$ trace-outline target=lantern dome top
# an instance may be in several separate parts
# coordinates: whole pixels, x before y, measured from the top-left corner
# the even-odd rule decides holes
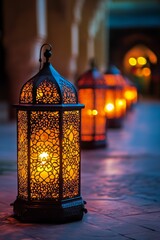
[[[74,104],[78,103],[78,97],[76,89],[72,83],[62,77],[53,67],[49,61],[49,59],[51,55],[51,46],[49,45],[50,49],[46,49],[44,56],[46,58],[46,62],[43,65],[42,69],[34,76],[25,83],[22,88],[20,94],[19,103],[22,104]],[[43,44],[41,48],[41,50],[44,46],[49,44],[44,44]],[[41,56],[39,61],[41,62]],[[41,55],[41,51],[40,52],[40,57]]]
[[[94,63],[92,61],[90,64],[90,69],[85,72],[79,77],[78,82],[78,88],[88,88],[86,87],[93,88],[105,88],[105,80],[103,76],[96,67]]]
[[[113,65],[109,66],[109,67],[105,73],[103,74],[109,74],[118,75],[122,73],[120,71],[116,66]]]
[[[114,65],[110,65],[109,67],[104,74],[106,85],[108,88],[112,87],[110,88],[114,87],[117,88],[122,88],[124,84],[124,80],[120,70],[115,66]]]

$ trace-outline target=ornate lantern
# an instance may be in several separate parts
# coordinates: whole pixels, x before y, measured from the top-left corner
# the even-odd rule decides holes
[[[91,68],[79,77],[78,81],[78,85],[79,101],[84,103],[86,108],[82,110],[82,118],[81,139],[82,147],[84,148],[105,147],[106,145],[106,119],[104,110],[105,100],[105,81],[103,75],[98,71],[94,65],[93,61],[91,64]]]
[[[126,101],[123,95],[123,92],[122,77],[119,70],[116,67],[112,66],[104,73],[104,75],[106,86],[107,90],[106,88],[105,106],[104,111],[105,109],[106,116],[108,120],[108,126],[111,127],[121,127],[122,125],[123,119],[126,112]]]
[[[13,204],[14,213],[17,218],[23,221],[37,221],[63,222],[83,219],[83,212],[87,210],[84,207],[84,202],[80,194],[80,172],[81,156],[80,139],[81,117],[81,109],[85,106],[78,103],[77,93],[75,87],[68,81],[63,78],[53,67],[49,62],[51,54],[51,45],[45,44],[41,47],[40,56],[43,46],[47,46],[44,54],[46,61],[38,73],[25,83],[21,90],[19,102],[16,106],[17,112],[17,126],[18,132],[17,136],[18,152],[18,194],[17,198]]]
[[[126,98],[127,109],[130,110],[133,106],[133,105],[137,103],[137,98],[138,96],[137,89],[131,81],[130,81],[126,78],[125,77],[123,82],[124,84],[124,91],[123,89],[124,95],[125,100]]]

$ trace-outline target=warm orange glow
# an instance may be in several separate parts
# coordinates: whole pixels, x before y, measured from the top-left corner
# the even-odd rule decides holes
[[[39,157],[41,160],[42,165],[44,165],[45,164],[48,157],[49,156],[47,152],[42,152],[39,156]]]
[[[82,135],[82,140],[85,141],[92,141],[93,140],[93,136],[91,135]]]
[[[140,56],[140,57],[137,58],[137,61],[139,65],[145,65],[147,62],[146,58]]]
[[[43,92],[38,89],[37,92],[37,98],[39,99],[43,97]]]
[[[82,111],[82,115],[81,140],[86,142],[93,141],[97,141],[96,136],[99,136],[101,133],[103,136],[103,141],[105,138],[105,134],[106,130],[105,129],[105,125],[106,119],[104,111],[104,97],[105,89],[93,89],[90,88],[86,89],[79,89],[79,101],[85,105],[85,107]],[[96,96],[96,103],[95,105],[94,98],[94,93]]]
[[[125,98],[128,100],[132,100],[133,99],[135,94],[131,91],[130,90],[126,90],[124,94]]]
[[[142,73],[145,77],[149,77],[151,74],[151,70],[149,68],[145,67],[144,69],[143,67]]]
[[[124,105],[125,105],[125,100],[123,99],[117,99],[117,105],[121,106],[120,107]]]
[[[140,68],[146,64],[149,63],[156,64],[157,62],[157,57],[154,52],[150,50],[147,46],[140,44],[138,44],[129,50],[126,54],[124,58],[123,64],[124,66],[124,72],[127,73],[134,73],[136,75],[140,77],[142,76],[145,77],[141,72],[135,72],[136,69],[132,68],[135,66],[138,68]],[[133,72],[132,71],[133,69]]]
[[[98,111],[94,109],[93,111],[92,109],[92,114],[95,115],[99,114],[98,113]]]
[[[124,90],[124,97],[126,100],[127,106],[128,108],[133,104],[137,102],[137,90],[135,86],[127,85],[126,86]]]
[[[137,60],[135,58],[131,57],[130,59],[129,57],[129,63],[131,66],[135,66],[137,64]]]
[[[88,108],[87,113],[90,117],[92,115],[92,111],[93,110],[89,109]]]
[[[34,173],[35,175],[35,180],[38,182],[48,182],[48,183],[52,181],[57,177],[58,179],[57,169],[59,169],[59,167],[56,161],[57,161],[56,156],[56,151],[53,156],[51,153],[47,152],[41,152],[38,157],[39,161]],[[67,163],[67,155],[65,154],[63,154],[63,164],[68,167],[66,167],[65,172],[63,175],[64,180],[65,179],[68,179],[70,182],[78,178],[78,168],[76,165]],[[71,143],[73,143],[74,139],[74,136],[76,136],[77,138],[78,132],[75,128],[74,130],[74,126],[70,125],[71,126],[67,129],[65,129],[64,138],[64,142],[66,138]],[[47,139],[48,141],[47,134],[46,136],[43,132],[40,139],[44,141],[44,145],[48,144]],[[78,148],[76,149],[74,149],[74,156],[77,156],[78,154]],[[52,165],[52,161],[53,163],[53,168]]]
[[[110,86],[115,86],[116,84],[115,76],[111,74],[107,74],[105,75],[104,73],[105,83]]]
[[[135,72],[137,76],[142,77],[143,76],[142,69],[141,68],[137,68]]]
[[[157,62],[157,58],[156,55],[151,55],[150,57],[150,61],[154,64],[158,63]]]
[[[89,116],[93,116],[92,115],[96,116],[98,113],[99,112],[95,109],[91,110],[92,109],[88,109],[87,112]]]
[[[121,117],[125,114],[126,108],[126,100],[123,98],[117,98],[115,101],[116,110],[115,113],[116,118],[117,117]]]
[[[108,119],[121,118],[119,117],[125,116],[124,115],[126,111],[126,101],[123,95],[123,90],[124,84],[123,80],[122,75],[118,74],[116,75],[112,74],[112,77],[114,77],[116,85],[115,86],[115,87],[108,88],[106,91],[106,101],[104,109],[106,116]],[[107,76],[106,74],[106,78],[107,80]]]
[[[50,157],[49,159],[49,154],[47,152],[43,152],[39,154],[39,158],[40,160],[35,173],[35,180],[38,182],[42,182],[44,181],[48,183],[52,181],[55,177],[56,173],[56,169],[55,171],[51,166]]]
[[[105,106],[105,111],[108,112],[112,112],[113,111],[115,107],[113,103],[107,103]]]

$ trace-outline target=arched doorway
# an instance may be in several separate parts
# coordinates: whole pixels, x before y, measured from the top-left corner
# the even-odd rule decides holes
[[[140,58],[140,54],[143,57],[149,56],[149,60],[147,57],[148,64],[150,65],[151,74],[148,70],[143,70],[143,73],[150,75],[150,77],[148,75],[148,89],[147,86],[147,79],[146,81],[146,85],[140,87],[140,92],[142,89],[142,94],[148,94],[153,96],[157,98],[160,98],[160,53],[159,48],[160,36],[159,32],[157,28],[151,29],[144,28],[142,29],[136,28],[130,29],[126,28],[128,29],[111,29],[110,34],[109,57],[110,55],[109,63],[114,65],[118,67],[122,72],[122,73],[126,74],[124,61],[128,54],[135,52]],[[152,64],[153,60],[152,61],[152,56],[154,56],[153,58],[157,59],[157,63],[156,64]]]
[[[145,94],[151,94],[155,93],[153,92],[155,87],[154,85],[156,84],[154,77],[155,77],[155,74],[159,75],[158,72],[156,73],[157,61],[157,57],[155,53],[145,45],[143,44],[138,44],[134,46],[129,50],[126,53],[123,60],[123,70],[124,74],[128,76],[136,85],[137,86],[140,93]],[[156,82],[159,79],[157,78]]]

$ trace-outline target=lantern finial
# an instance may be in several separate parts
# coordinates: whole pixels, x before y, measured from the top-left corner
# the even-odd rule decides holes
[[[41,53],[44,46],[49,46],[49,49],[46,49],[44,53],[44,57],[46,58],[46,63],[50,62],[49,61],[49,57],[50,58],[52,54],[51,49],[52,51],[52,46],[50,44],[46,43],[42,45],[40,49],[40,55],[39,59],[40,65],[40,70],[41,68],[42,58],[41,57]]]
[[[91,58],[89,62],[89,64],[91,68],[92,69],[96,67],[95,59],[93,58]]]

